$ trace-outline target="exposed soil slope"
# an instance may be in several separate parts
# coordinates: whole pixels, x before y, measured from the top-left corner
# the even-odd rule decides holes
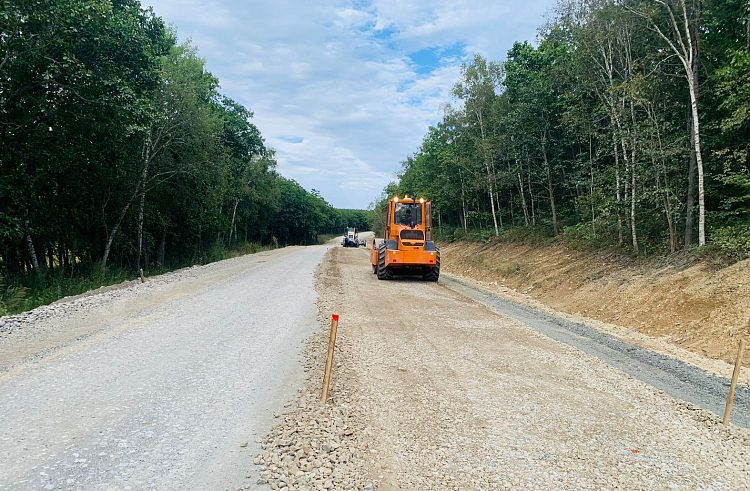
[[[681,260],[637,260],[612,253],[583,253],[558,245],[532,246],[509,243],[487,244],[458,242],[442,246],[443,268],[448,272],[510,289],[510,293],[519,292],[563,312],[580,315],[632,329],[703,356],[733,363],[739,336],[750,338],[750,259],[719,270],[709,265]],[[750,359],[744,363],[750,367]]]

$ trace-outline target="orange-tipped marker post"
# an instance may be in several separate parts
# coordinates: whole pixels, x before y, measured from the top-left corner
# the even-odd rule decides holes
[[[336,313],[332,317],[332,318],[328,351],[323,382],[321,401],[325,404],[327,402],[332,366],[333,357],[339,317]]]
[[[739,343],[738,352],[730,385],[730,390],[729,392],[724,415],[722,422],[724,426],[728,426],[736,388],[742,365],[742,360],[745,349],[746,342],[745,339],[740,339]]]

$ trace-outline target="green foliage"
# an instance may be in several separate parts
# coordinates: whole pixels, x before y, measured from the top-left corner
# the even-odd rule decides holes
[[[137,275],[129,270],[117,268],[109,268],[103,278],[95,267],[74,277],[69,277],[60,270],[54,273],[45,272],[37,275],[27,275],[8,280],[0,276],[0,315],[10,315],[33,309],[40,306],[49,304],[66,297],[78,295],[102,287],[137,279]],[[223,260],[272,249],[274,245],[262,245],[258,243],[244,243],[230,249],[226,248],[219,243],[215,243],[210,246],[202,258],[202,264]],[[161,268],[150,271],[152,275],[165,273],[171,270],[192,265],[191,261],[180,264],[175,264],[173,268]]]
[[[11,315],[51,303],[65,297],[78,295],[99,287],[115,284],[134,279],[134,274],[118,269],[110,269],[104,277],[92,272],[83,276],[73,277],[66,276],[62,271],[51,273],[47,272],[36,275],[21,276],[11,279],[0,278],[0,315]]]
[[[0,275],[0,316],[12,314],[18,312],[23,311],[26,304],[26,300],[28,293],[28,288],[21,286],[8,286],[6,280]]]
[[[332,233],[328,234],[322,234],[318,236],[318,242],[316,242],[320,245],[325,244],[331,240],[342,235],[341,233]]]
[[[318,235],[352,226],[369,229],[365,211],[335,210],[314,190],[310,192],[277,174],[275,156],[252,121],[253,112],[219,93],[219,84],[190,42],[180,45],[162,20],[135,0],[0,0],[0,271],[6,282],[0,286],[1,312],[15,312],[131,276],[140,267],[152,272],[229,257],[263,247],[315,243]]]
[[[366,210],[344,209],[335,209],[335,222],[333,229],[335,235],[341,235],[347,228],[351,227],[355,228],[359,231],[367,231],[371,229],[370,215]]]
[[[558,4],[555,17],[541,29],[537,43],[515,42],[502,63],[489,61],[478,55],[464,67],[453,91],[454,102],[437,125],[429,129],[416,153],[403,162],[398,182],[387,185],[383,197],[405,194],[424,195],[433,202],[439,234],[443,240],[514,240],[524,242],[559,240],[578,248],[616,247],[640,255],[671,253],[693,242],[692,231],[698,192],[695,170],[690,176],[692,145],[688,86],[685,69],[656,28],[674,36],[667,8],[686,9],[688,28],[700,38],[699,80],[705,81],[699,97],[702,149],[709,239],[728,254],[743,254],[744,226],[750,215],[750,173],[748,169],[750,122],[750,33],[747,29],[750,7],[740,0],[656,4],[646,1],[566,0]],[[375,229],[380,231],[383,198],[372,206]],[[744,24],[736,21],[740,11]]]
[[[741,260],[750,257],[750,223],[718,228],[713,233],[713,245],[717,248],[726,256],[737,260]]]

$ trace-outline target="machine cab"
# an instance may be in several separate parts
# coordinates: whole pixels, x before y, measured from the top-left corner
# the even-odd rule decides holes
[[[397,241],[398,249],[408,250],[423,249],[426,242],[432,240],[431,203],[426,201],[422,198],[417,199],[406,196],[402,198],[395,197],[388,202],[385,239]]]

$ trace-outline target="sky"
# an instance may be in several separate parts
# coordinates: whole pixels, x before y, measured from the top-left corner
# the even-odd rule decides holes
[[[533,41],[555,0],[403,0],[324,0],[318,1],[266,0],[141,0],[177,30],[181,42],[189,38],[207,63],[207,69],[220,79],[222,93],[251,109],[268,146],[276,150],[279,174],[295,180],[308,190],[317,189],[328,202],[339,208],[368,208],[400,169],[400,162],[417,151],[429,126],[441,121],[443,104],[451,102],[450,89],[459,76],[461,63],[471,60],[476,52],[494,61],[502,61],[514,41]]]

